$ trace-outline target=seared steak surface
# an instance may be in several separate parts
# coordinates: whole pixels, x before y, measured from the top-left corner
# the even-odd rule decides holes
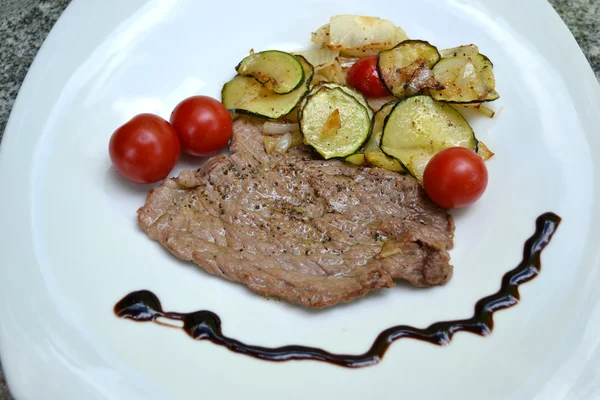
[[[447,250],[453,246],[453,217],[430,201],[418,183],[400,174],[377,168],[354,166],[339,160],[321,160],[304,147],[294,148],[284,155],[265,153],[260,126],[245,119],[235,121],[230,155],[210,158],[200,169],[183,171],[177,178],[168,179],[148,193],[145,205],[138,210],[138,220],[142,229],[176,256],[195,263],[210,273],[245,284],[253,291],[310,307],[326,307],[360,297],[375,289],[392,287],[395,279],[402,279],[420,287],[443,284],[452,276]]]

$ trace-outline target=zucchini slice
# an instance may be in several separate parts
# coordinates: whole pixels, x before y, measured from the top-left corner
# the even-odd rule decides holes
[[[406,40],[389,50],[380,52],[378,56],[377,66],[381,79],[390,92],[399,98],[402,98],[419,93],[423,88],[434,88],[441,89],[443,88],[435,78],[431,70],[433,67],[441,58],[437,48],[426,41],[416,40]]]
[[[365,154],[365,159],[367,163],[373,166],[385,169],[390,171],[402,173],[406,173],[405,168],[395,159],[391,158],[384,153],[380,151],[378,152],[371,152]]]
[[[314,94],[324,87],[330,89],[339,88],[347,94],[355,98],[359,103],[365,107],[369,115],[369,118],[373,118],[373,111],[370,107],[368,103],[367,98],[360,92],[346,85],[338,83],[332,82],[320,82],[312,87],[309,92],[307,98],[304,99],[300,105],[300,110],[306,103],[308,97]]]
[[[304,79],[300,87],[287,94],[281,95],[277,94],[270,90],[255,79],[247,76],[238,75],[224,85],[221,95],[224,106],[233,114],[239,113],[252,115],[269,119],[277,119],[290,113],[308,92],[308,86],[314,74],[314,70],[311,64],[306,61],[303,57],[297,55],[297,59],[304,69]]]
[[[487,57],[481,54],[462,56],[444,58],[432,69],[436,78],[445,88],[441,90],[431,89],[429,92],[432,97],[437,100],[452,103],[476,103],[492,101],[498,99],[499,95],[495,90],[495,78],[493,72],[493,65]]]
[[[398,99],[384,104],[377,113],[373,116],[372,132],[367,142],[364,147],[365,159],[371,165],[393,171],[400,172],[404,172],[405,170],[401,164],[394,158],[389,157],[381,151],[380,146],[383,130],[385,120],[392,110],[398,101]]]
[[[421,182],[424,170],[430,159],[441,150],[451,147],[461,146],[477,152],[478,142],[471,127],[462,115],[448,104],[438,102],[429,96],[420,95],[404,99],[396,104],[385,121],[381,143],[381,150],[388,155],[397,159],[411,175]]]
[[[264,85],[269,84],[274,93],[281,94],[286,94],[298,88],[304,80],[304,70],[299,60],[294,56],[285,52],[274,50],[269,50],[249,55],[243,59],[235,68],[238,74],[255,78],[257,81]]]
[[[338,87],[334,88],[323,87],[315,93],[309,96],[301,111],[300,120],[300,127],[306,144],[310,145],[326,159],[349,156],[358,150],[369,136],[371,129],[371,121],[366,108],[354,97]]]
[[[365,154],[361,153],[356,153],[351,155],[350,155],[345,158],[345,161],[353,164],[358,166],[362,166],[366,164],[365,159]]]
[[[300,55],[295,55],[296,59],[299,61],[302,66],[304,73],[303,83],[308,89],[314,75],[314,68],[313,66],[304,56]]]

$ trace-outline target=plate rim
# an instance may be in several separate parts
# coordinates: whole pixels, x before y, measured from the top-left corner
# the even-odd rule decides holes
[[[20,137],[23,133],[19,132],[22,121],[27,115],[26,108],[26,101],[28,93],[34,93],[37,89],[36,82],[39,76],[44,75],[46,65],[53,62],[54,56],[50,50],[56,43],[60,43],[63,38],[70,30],[70,26],[77,12],[86,5],[93,4],[82,0],[73,0],[67,7],[48,34],[27,73],[11,111],[0,147],[0,177],[10,176],[12,163],[9,166],[9,154],[18,146]],[[561,26],[560,38],[569,38],[568,43],[561,43],[556,45],[566,49],[569,56],[573,57],[577,73],[584,77],[578,82],[596,82],[584,90],[580,89],[580,93],[585,93],[590,102],[583,110],[577,110],[579,117],[593,118],[594,111],[600,109],[600,86],[590,64],[567,26],[549,3],[545,0],[535,0],[533,3],[549,8],[554,17],[553,27]],[[24,382],[17,378],[19,372],[14,368],[12,363],[5,355],[10,349],[11,343],[19,342],[10,338],[9,328],[5,325],[0,328],[0,358],[9,387],[13,393],[25,394]],[[12,316],[8,311],[10,300],[1,295],[6,291],[0,290],[0,318],[4,319]],[[10,278],[10,267],[5,263],[0,263],[0,277]],[[5,240],[0,242],[0,260],[5,260],[2,255],[7,247],[9,242]],[[95,5],[102,4],[107,8],[108,1],[93,0]],[[0,289],[7,286],[8,279],[0,279]],[[109,0],[118,8],[119,0]],[[137,0],[141,4],[145,4],[148,0]],[[600,221],[597,211],[594,220]],[[588,130],[582,125],[583,130],[589,134]],[[6,213],[0,209],[0,215]]]

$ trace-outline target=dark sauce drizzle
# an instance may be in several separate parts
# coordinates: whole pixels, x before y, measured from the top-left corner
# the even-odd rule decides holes
[[[460,320],[437,322],[424,329],[420,329],[405,325],[394,326],[380,333],[369,350],[363,354],[356,355],[334,354],[318,348],[294,345],[273,348],[249,345],[224,335],[221,330],[221,321],[218,315],[210,311],[200,311],[189,313],[164,312],[157,296],[148,290],[143,290],[130,293],[115,305],[114,310],[117,316],[138,321],[149,321],[160,323],[157,318],[161,317],[166,319],[183,322],[183,330],[192,338],[198,340],[207,340],[238,353],[269,361],[308,360],[322,361],[345,367],[354,368],[369,366],[380,362],[391,343],[402,338],[410,338],[428,342],[439,346],[448,344],[456,332],[464,331],[483,336],[487,335],[493,330],[493,312],[514,306],[519,300],[518,285],[531,280],[539,274],[541,266],[540,257],[542,251],[550,241],[562,219],[554,213],[545,213],[537,218],[535,233],[525,242],[522,262],[517,267],[505,274],[499,291],[476,302],[473,318]]]

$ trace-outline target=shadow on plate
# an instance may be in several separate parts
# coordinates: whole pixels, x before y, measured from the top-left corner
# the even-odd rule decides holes
[[[134,196],[145,195],[151,189],[158,184],[141,184],[130,181],[117,172],[115,168],[111,165],[106,175],[105,185],[105,189],[109,187],[111,188],[110,192],[118,192],[122,195],[136,195]],[[108,190],[105,191],[109,192]]]

